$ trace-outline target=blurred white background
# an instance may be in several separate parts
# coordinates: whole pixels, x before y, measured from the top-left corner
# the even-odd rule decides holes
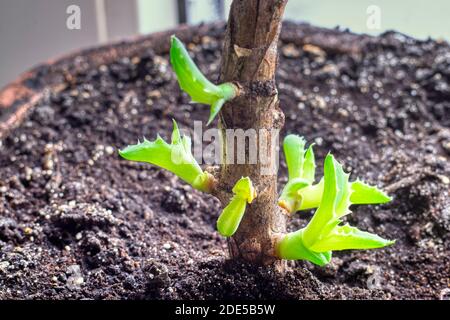
[[[0,0],[0,87],[15,79],[18,75],[34,65],[82,47],[87,47],[135,35],[164,30],[185,22],[194,24],[204,21],[222,20],[226,18],[231,0],[52,0]],[[429,37],[450,40],[450,0],[399,0],[395,1],[383,0],[289,0],[285,18],[291,20],[308,22],[312,24],[331,28],[339,25],[358,33],[378,34],[391,29],[422,39]],[[80,10],[80,28],[71,30],[67,26],[67,20],[71,14],[66,12],[70,5],[77,5]],[[375,17],[379,23],[372,23]]]

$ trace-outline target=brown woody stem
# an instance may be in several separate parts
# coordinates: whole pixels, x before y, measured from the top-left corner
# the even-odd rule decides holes
[[[284,263],[277,259],[275,252],[276,240],[279,234],[286,231],[285,216],[277,205],[276,169],[278,156],[275,148],[278,144],[278,132],[284,124],[284,116],[279,107],[279,102],[275,82],[275,74],[278,56],[277,47],[283,13],[287,0],[234,0],[232,4],[225,39],[220,82],[234,82],[241,88],[240,95],[224,106],[220,114],[219,125],[223,140],[223,159],[220,172],[220,189],[227,193],[241,177],[249,176],[257,190],[258,196],[247,208],[239,229],[229,241],[231,258],[242,259],[256,264],[265,265],[275,263],[278,268],[284,269]],[[256,162],[249,155],[251,144],[248,140],[245,147],[245,163],[236,164],[237,155],[236,148],[232,148],[234,136],[227,135],[229,129],[256,130],[257,157]]]

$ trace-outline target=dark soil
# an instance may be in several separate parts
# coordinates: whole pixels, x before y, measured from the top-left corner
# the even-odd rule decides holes
[[[167,49],[136,44],[130,57],[120,57],[105,65],[96,63],[89,55],[79,55],[37,68],[35,80],[26,82],[30,89],[41,90],[49,83],[59,85],[60,90],[46,89],[41,100],[19,127],[10,132],[0,144],[0,298],[183,299],[260,298],[290,299],[371,298],[381,299],[448,298],[450,281],[450,163],[450,47],[446,42],[416,40],[391,32],[375,38],[355,35],[337,30],[325,30],[302,25],[286,24],[282,35],[277,83],[286,120],[285,133],[296,132],[315,144],[319,166],[329,150],[356,176],[385,188],[395,198],[389,205],[356,207],[348,220],[360,228],[397,241],[394,246],[378,250],[336,253],[331,264],[322,269],[305,262],[289,262],[290,270],[283,276],[272,271],[227,261],[226,240],[215,231],[215,222],[220,211],[219,201],[191,189],[172,175],[150,165],[128,162],[119,158],[115,149],[135,142],[143,136],[154,138],[157,133],[169,138],[174,117],[183,128],[193,128],[193,120],[207,120],[209,107],[189,103],[189,98],[181,92],[168,63]],[[203,71],[212,79],[217,79],[224,25],[193,29],[182,36]],[[289,222],[292,229],[304,224],[312,215],[302,213]],[[286,182],[286,168],[281,163],[280,183]],[[122,43],[112,48],[126,48],[132,44]]]

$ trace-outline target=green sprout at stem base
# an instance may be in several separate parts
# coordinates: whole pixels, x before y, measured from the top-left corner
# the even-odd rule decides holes
[[[362,231],[347,224],[341,225],[342,221],[341,218],[350,213],[349,207],[352,203],[352,194],[362,190],[366,193],[362,196],[355,197],[357,201],[373,202],[376,200],[384,200],[374,188],[363,185],[357,184],[357,188],[352,188],[352,184],[349,181],[349,175],[344,172],[342,167],[330,153],[325,160],[324,169],[323,190],[319,205],[311,220],[305,228],[286,234],[278,244],[277,251],[278,256],[283,259],[306,260],[318,265],[324,265],[330,261],[332,251],[354,249],[371,249],[384,247],[393,244],[394,241],[386,240],[374,234]],[[307,197],[307,193],[302,196]]]
[[[217,221],[217,228],[220,234],[226,237],[230,237],[235,233],[238,228],[243,216],[244,215],[247,203],[251,203],[257,195],[250,178],[246,177],[240,179],[235,185],[232,190],[234,195],[229,203],[223,210]]]

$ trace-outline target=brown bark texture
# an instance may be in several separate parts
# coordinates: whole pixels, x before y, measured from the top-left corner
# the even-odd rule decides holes
[[[285,216],[277,205],[277,188],[276,167],[278,163],[278,137],[277,133],[284,124],[284,115],[280,109],[275,80],[275,72],[278,58],[277,47],[283,13],[287,0],[234,0],[231,7],[225,38],[221,69],[220,82],[234,82],[240,89],[240,95],[225,105],[220,114],[219,126],[222,139],[222,164],[220,170],[220,189],[230,192],[235,183],[242,177],[250,177],[257,192],[257,197],[247,208],[238,230],[229,241],[230,256],[235,259],[241,259],[255,264],[264,265],[274,264],[278,269],[284,269],[284,263],[276,258],[274,251],[277,235],[283,234],[286,230]],[[251,138],[246,139],[245,148],[245,163],[237,163],[239,141],[231,141],[235,138],[230,133],[240,129],[256,134],[256,141]],[[251,155],[251,148],[256,145],[258,150],[256,160]]]

